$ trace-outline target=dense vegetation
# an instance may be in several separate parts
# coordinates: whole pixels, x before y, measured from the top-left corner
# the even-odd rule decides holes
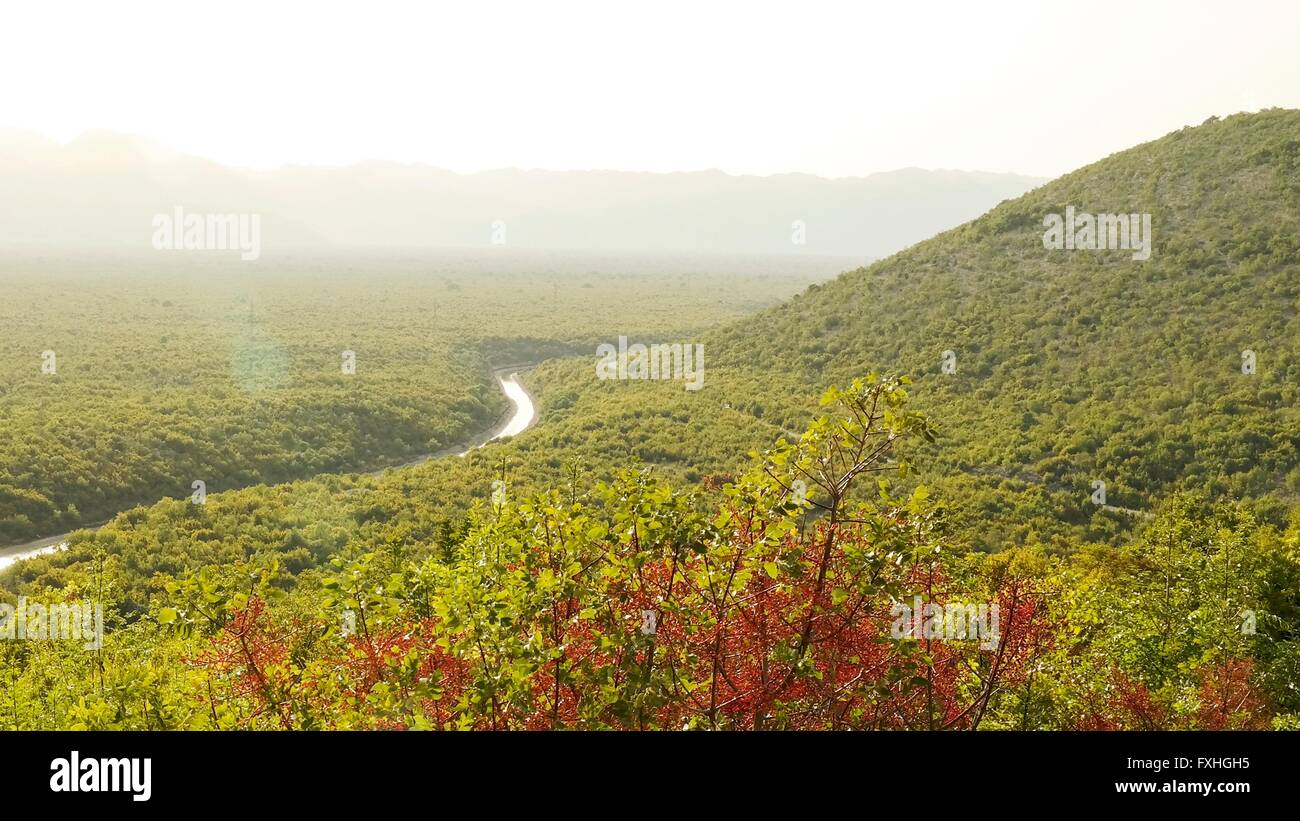
[[[790,295],[827,270],[809,259],[795,272],[775,273],[748,259],[713,259],[720,271],[709,276],[656,276],[653,261],[620,267],[600,258],[569,258],[590,270],[560,279],[550,271],[555,259],[507,258],[489,272],[427,254],[382,262],[372,257],[266,259],[276,273],[171,257],[56,259],[32,255],[4,258],[0,272],[7,294],[0,306],[0,425],[7,435],[0,449],[0,546],[104,520],[122,510],[163,497],[187,498],[196,479],[213,491],[391,464],[454,445],[491,426],[507,407],[489,370],[590,347],[608,321],[647,333],[686,332],[726,316],[746,313]],[[356,373],[343,374],[342,352],[356,354]],[[54,352],[54,374],[42,373],[44,351]]]
[[[825,396],[830,409],[795,443],[779,442],[736,481],[684,492],[633,469],[610,484],[559,489],[515,503],[508,496],[474,508],[467,533],[445,552],[417,557],[392,542],[290,581],[275,557],[261,554],[166,583],[168,602],[146,617],[115,625],[104,648],[89,652],[68,643],[19,642],[3,644],[11,696],[0,708],[0,719],[9,727],[47,726],[51,715],[72,728],[591,728],[870,729],[1295,727],[1300,700],[1294,689],[1300,592],[1300,517],[1283,533],[1228,505],[1210,509],[1188,497],[1171,500],[1144,538],[1126,548],[1092,548],[1068,562],[1025,547],[993,555],[944,551],[945,514],[922,487],[896,497],[886,477],[906,471],[905,451],[932,433],[927,419],[907,409],[903,383],[873,376]],[[996,608],[991,633],[944,633],[952,617],[928,612],[920,631],[898,630],[898,602],[964,608],[978,601]],[[101,552],[86,580],[97,599],[114,601],[123,568]],[[849,500],[858,483],[875,484],[869,503]]]
[[[139,471],[133,416],[119,391],[168,394],[168,379],[79,376],[80,421],[43,429],[43,418],[67,411],[49,394],[32,414],[4,394],[3,422],[50,437],[50,449],[0,460],[0,504],[17,536],[41,521],[90,520],[79,457],[93,462],[123,507],[152,491],[175,498],[124,512],[102,530],[75,534],[67,551],[22,563],[1,577],[5,599],[96,600],[110,604],[106,647],[93,653],[55,643],[0,644],[14,697],[0,711],[5,725],[103,727],[1295,728],[1300,614],[1300,419],[1296,410],[1300,341],[1300,112],[1276,110],[1212,121],[1108,158],[998,207],[980,219],[763,311],[706,277],[652,279],[521,275],[488,285],[444,278],[450,293],[430,299],[428,276],[414,272],[309,291],[310,270],[261,282],[256,311],[296,364],[284,387],[221,391],[231,361],[191,386],[183,357],[165,367],[188,414],[224,397],[222,427],[207,427],[178,410],[150,422],[149,437],[186,433],[222,455],[242,447],[279,456],[230,463],[234,486],[396,460],[461,436],[501,407],[485,377],[490,362],[548,360],[525,376],[545,423],[506,444],[381,475],[339,474],[215,493],[203,507],[184,502],[192,463]],[[621,336],[705,344],[707,387],[595,379],[593,345]],[[1068,206],[1095,213],[1152,213],[1154,253],[1047,251],[1041,219]],[[327,370],[353,321],[393,365],[388,382],[351,398],[374,410],[368,439],[327,447],[347,384]],[[999,604],[998,644],[891,635],[894,606],[921,602]],[[249,327],[242,302],[188,287],[195,326]],[[38,296],[11,314],[27,348],[40,352],[49,323]],[[295,413],[321,421],[310,441],[276,438],[277,426]],[[63,432],[79,425],[117,433],[88,456]],[[427,307],[451,299],[445,335],[414,332]],[[140,355],[154,343],[125,321],[105,338]],[[48,392],[32,360],[4,384]],[[748,295],[791,285],[755,276],[734,283]],[[858,379],[864,373],[913,373],[912,388],[888,378]],[[852,385],[818,410],[826,384]],[[432,400],[411,397],[424,384],[444,386]],[[1106,482],[1107,505],[1093,503],[1093,481]],[[1257,372],[1242,373],[1244,350],[1257,354]],[[955,352],[956,373],[941,372],[944,351]],[[738,318],[709,330],[717,308]]]
[[[542,375],[547,447],[591,448],[583,440],[597,439],[607,460],[625,446],[647,461],[706,472],[735,465],[738,454],[779,432],[802,429],[822,388],[874,369],[912,374],[921,408],[939,422],[940,444],[918,455],[936,492],[964,510],[962,536],[987,551],[1028,543],[1068,550],[1074,542],[1122,539],[1145,518],[1117,508],[1148,512],[1177,489],[1243,501],[1264,519],[1280,525],[1300,495],[1300,121],[1300,111],[1271,110],[1191,127],[1078,170],[934,239],[810,289],[789,302],[711,333],[702,340],[709,355],[708,389],[689,395],[663,385],[594,383],[585,364],[550,368]],[[1056,251],[1043,248],[1043,218],[1071,207],[1092,213],[1151,213],[1155,244],[1149,261],[1136,261],[1128,251]],[[1108,508],[1092,504],[1093,481],[1106,482]],[[1241,372],[1246,349],[1257,355],[1255,374]],[[955,374],[942,373],[944,351],[954,352]]]

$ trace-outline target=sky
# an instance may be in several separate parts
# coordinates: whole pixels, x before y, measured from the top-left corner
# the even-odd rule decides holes
[[[7,5],[0,40],[0,125],[66,141],[91,128],[136,134],[175,149],[234,165],[264,169],[286,164],[337,165],[375,159],[425,163],[462,172],[508,167],[669,172],[714,168],[737,174],[809,173],[824,176],[854,176],[912,166],[1010,172],[1052,177],[1207,117],[1273,106],[1300,108],[1300,3],[1293,0],[1024,2],[723,2],[662,0],[631,2],[327,2],[40,2]]]

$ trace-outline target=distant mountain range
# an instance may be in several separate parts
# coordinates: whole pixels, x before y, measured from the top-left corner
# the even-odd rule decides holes
[[[514,248],[611,252],[798,253],[880,258],[966,221],[1045,182],[1023,175],[910,168],[862,177],[830,179],[807,175],[737,176],[714,170],[665,174],[604,171],[539,171],[508,169],[464,175],[425,165],[369,162],[343,167],[283,167],[266,173],[239,169],[173,151],[131,136],[94,130],[64,145],[26,132],[2,131],[0,145],[0,242],[82,243],[150,247],[152,216],[181,207],[188,213],[254,213],[262,215],[262,239],[265,249],[322,244],[490,248],[495,238]]]

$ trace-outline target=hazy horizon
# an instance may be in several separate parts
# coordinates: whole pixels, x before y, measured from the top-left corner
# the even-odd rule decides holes
[[[829,181],[848,181],[920,171],[936,174],[965,174],[995,177],[1015,176],[1046,182],[1053,177],[1020,173],[1016,170],[996,171],[980,168],[930,167],[918,165],[873,170],[858,174],[828,175],[796,170],[761,173],[734,172],[715,167],[685,168],[661,171],[653,171],[598,167],[548,168],[509,165],[470,170],[460,170],[422,159],[406,161],[373,156],[338,162],[285,162],[263,167],[224,162],[216,157],[182,151],[147,135],[94,126],[88,127],[72,136],[63,138],[31,129],[0,126],[0,147],[26,145],[66,150],[88,142],[107,141],[137,146],[159,159],[185,158],[222,166],[230,170],[253,175],[266,175],[295,170],[343,170],[376,166],[393,166],[433,171],[463,177],[509,172],[529,174],[607,174],[657,176],[693,174],[717,174],[725,177],[766,179],[780,177],[806,177]]]
[[[807,175],[737,176],[714,170],[665,174],[612,171],[546,171],[502,170],[464,174],[428,166],[374,162],[344,166],[290,166],[261,172],[231,167],[132,136],[97,129],[64,144],[12,131],[0,133],[0,208],[10,216],[0,224],[0,241],[123,245],[157,249],[152,223],[162,215],[179,223],[188,215],[238,214],[258,221],[258,258],[262,248],[361,246],[467,248],[517,248],[614,253],[817,254],[854,259],[861,265],[962,223],[1045,182],[1037,177],[974,171],[903,169],[854,178],[829,179]]]

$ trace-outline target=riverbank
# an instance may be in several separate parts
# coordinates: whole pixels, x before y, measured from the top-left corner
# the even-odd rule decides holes
[[[520,380],[518,372],[532,366],[524,365],[515,367],[494,369],[493,375],[510,405],[508,410],[487,430],[465,442],[445,448],[403,463],[367,472],[371,475],[379,475],[389,471],[415,466],[434,459],[455,455],[462,456],[495,440],[516,435],[532,427],[537,418],[536,402]],[[66,547],[68,537],[73,531],[48,536],[20,544],[0,547],[0,573],[19,561],[54,552]],[[96,530],[108,522],[104,522],[84,529]]]

